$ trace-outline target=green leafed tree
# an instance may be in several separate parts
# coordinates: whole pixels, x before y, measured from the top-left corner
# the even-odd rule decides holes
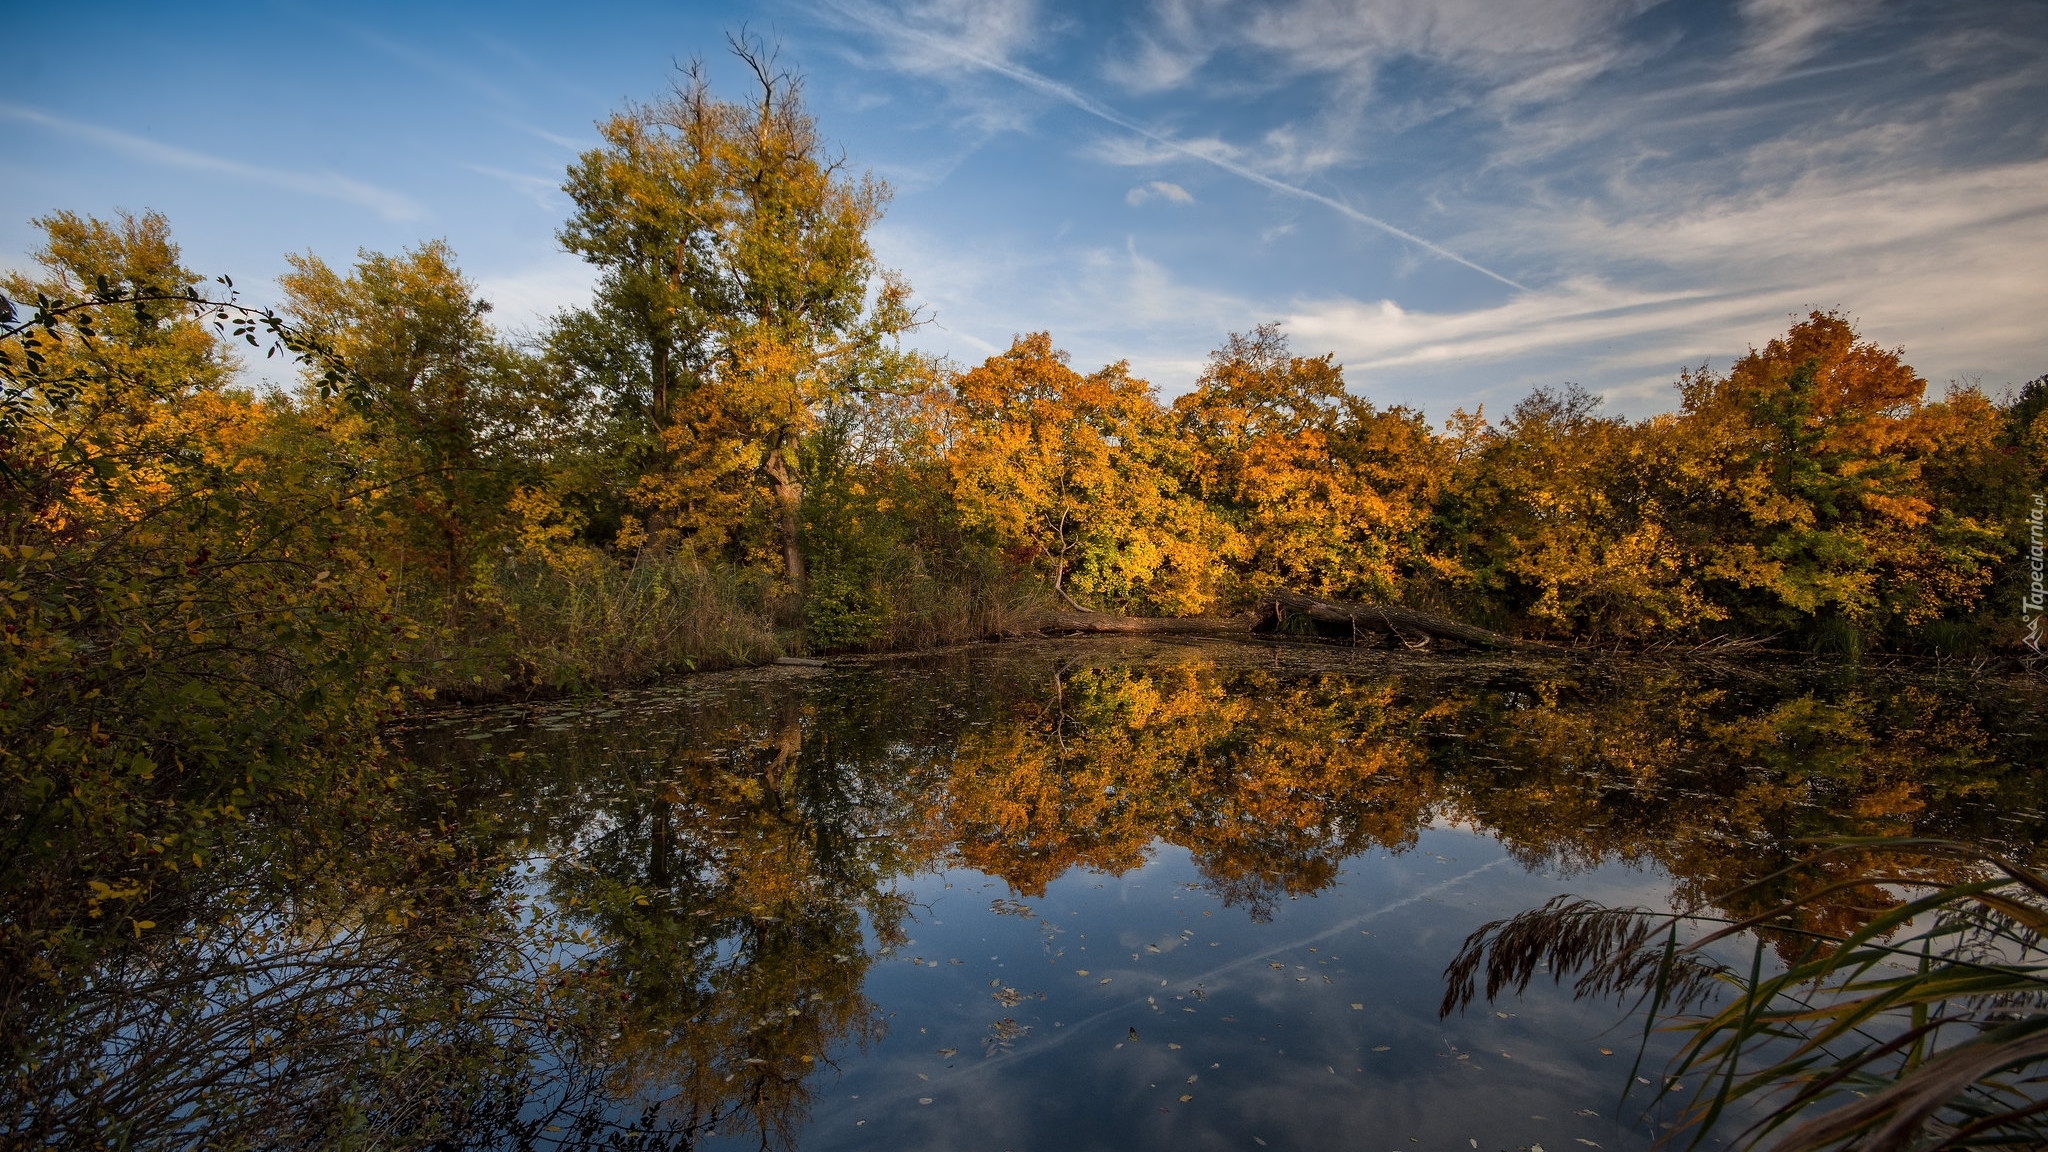
[[[293,270],[281,279],[291,316],[301,330],[321,340],[351,366],[357,385],[326,404],[310,396],[308,413],[331,450],[346,455],[363,474],[368,500],[383,528],[378,558],[425,595],[409,597],[412,612],[457,620],[476,561],[508,532],[504,505],[513,487],[530,472],[556,408],[539,367],[501,339],[488,320],[490,304],[478,297],[445,242],[434,241],[395,256],[365,251],[345,275],[311,254],[289,257]]]

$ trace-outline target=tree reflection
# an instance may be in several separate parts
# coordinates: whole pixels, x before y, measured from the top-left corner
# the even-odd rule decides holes
[[[936,867],[973,867],[1034,898],[1075,868],[1115,874],[1141,865],[1162,843],[1187,850],[1212,894],[1256,920],[1335,883],[1347,859],[1367,851],[1407,852],[1433,821],[1482,825],[1527,866],[1570,870],[1618,860],[1667,870],[1685,906],[1736,916],[1797,902],[1800,930],[1839,931],[1874,914],[1872,894],[1799,902],[1783,885],[1827,883],[1819,873],[1757,886],[1724,907],[1714,900],[1802,855],[1813,837],[1911,833],[1971,840],[2031,858],[2042,823],[2041,737],[2020,732],[2026,700],[1903,680],[1837,682],[1792,670],[1765,680],[1699,664],[1502,664],[1299,649],[1284,668],[1255,646],[1056,646],[971,652],[812,676],[763,671],[565,705],[473,711],[398,735],[416,763],[376,785],[308,801],[292,821],[247,830],[238,849],[149,915],[158,928],[87,954],[8,970],[0,1009],[12,1047],[4,1100],[11,1142],[120,1145],[366,1143],[393,1146],[687,1145],[713,1132],[791,1146],[834,1062],[881,1037],[886,1019],[863,990],[875,958],[902,943],[910,909],[898,879]]]

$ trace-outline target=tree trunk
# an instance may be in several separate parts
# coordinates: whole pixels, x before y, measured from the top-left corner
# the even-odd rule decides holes
[[[771,489],[778,506],[778,525],[783,544],[787,575],[797,595],[803,595],[807,587],[807,574],[800,548],[799,528],[802,494],[802,484],[789,458],[794,438],[785,433],[777,439],[763,460],[762,469],[770,481]]]
[[[1256,611],[1240,616],[1213,618],[1163,618],[1129,617],[1084,611],[1048,613],[1019,634],[1206,635],[1221,636],[1280,631],[1289,618],[1306,618],[1320,635],[1331,638],[1387,637],[1409,648],[1424,648],[1437,639],[1485,649],[1540,649],[1545,646],[1518,640],[1432,614],[1394,605],[1335,603],[1281,590],[1262,599]]]
[[[1479,648],[1498,649],[1543,647],[1425,612],[1395,605],[1335,603],[1283,590],[1262,598],[1257,613],[1259,630],[1280,631],[1289,617],[1305,617],[1321,635],[1342,638],[1347,635],[1354,639],[1363,635],[1384,636],[1410,648],[1424,648],[1433,640],[1447,640]]]
[[[656,335],[652,341],[652,373],[650,403],[650,421],[658,437],[669,426],[671,414],[670,391],[670,368],[671,354],[668,339]]]

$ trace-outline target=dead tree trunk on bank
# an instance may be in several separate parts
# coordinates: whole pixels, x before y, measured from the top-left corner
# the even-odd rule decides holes
[[[1295,621],[1303,621],[1320,637],[1354,641],[1382,637],[1411,649],[1425,648],[1440,640],[1483,649],[1533,649],[1543,647],[1425,612],[1396,605],[1352,604],[1326,601],[1283,590],[1264,597],[1254,612],[1234,617],[1212,618],[1159,618],[1127,617],[1088,612],[1054,612],[1029,631],[1046,635],[1100,634],[1117,635],[1239,635],[1288,632]]]
[[[1409,648],[1425,648],[1433,641],[1450,641],[1487,650],[1542,647],[1433,614],[1395,605],[1335,603],[1281,590],[1262,599],[1257,614],[1259,631],[1285,631],[1291,619],[1306,618],[1319,635],[1337,639],[1380,635]]]

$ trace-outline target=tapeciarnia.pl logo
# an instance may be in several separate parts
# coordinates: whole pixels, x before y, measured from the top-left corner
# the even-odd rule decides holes
[[[2033,495],[2029,523],[2030,546],[2029,551],[2030,582],[2027,594],[2023,601],[2023,618],[2026,628],[2026,644],[2037,654],[2044,654],[2044,619],[2048,619],[2048,550],[2048,544],[2044,544],[2044,532],[2048,532],[2048,496],[2038,492]]]

